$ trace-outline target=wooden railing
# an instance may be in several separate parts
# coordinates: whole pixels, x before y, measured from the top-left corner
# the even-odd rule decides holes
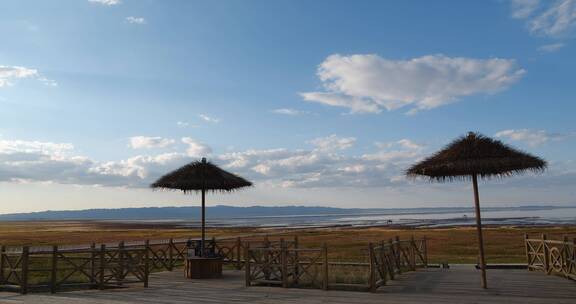
[[[109,248],[104,244],[98,247],[92,246],[85,248],[70,248],[54,246],[50,248],[42,247],[29,247],[7,248],[3,246],[0,250],[0,286],[4,289],[17,289],[24,295],[31,289],[49,289],[52,293],[58,290],[82,287],[103,288],[113,285],[117,286],[130,283],[142,282],[147,287],[148,281],[149,268],[147,255],[149,251],[144,248],[124,248],[121,243],[115,248]]]
[[[426,239],[419,239],[401,240],[397,239],[375,244],[370,243],[364,251],[361,261],[347,262],[329,260],[329,247],[325,244],[320,248],[306,248],[290,247],[284,242],[280,240],[280,246],[275,248],[269,247],[245,248],[246,265],[245,272],[245,286],[260,285],[305,288],[334,289],[350,289],[376,291],[379,287],[385,285],[387,280],[394,279],[395,275],[407,271],[412,271],[418,268],[427,266],[427,260]]]
[[[395,241],[381,242],[377,245],[369,244],[370,264],[369,287],[372,292],[381,286],[385,285],[387,280],[393,280],[395,275],[407,270],[414,271],[419,267],[425,267],[428,265],[427,256],[427,248],[426,239],[415,240],[414,238],[402,241],[397,237]]]
[[[291,239],[271,239],[267,236],[263,237],[248,237],[242,238],[238,237],[233,239],[232,238],[213,240],[212,244],[214,244],[216,253],[224,258],[224,261],[229,264],[234,266],[236,269],[240,270],[244,268],[246,259],[246,248],[278,248],[285,246],[288,248],[298,248],[298,238],[296,235]]]
[[[157,271],[171,271],[178,267],[183,266],[189,249],[194,251],[197,239],[168,239],[166,240],[152,240],[129,242],[122,242],[115,244],[102,244],[57,246],[13,247],[0,246],[0,290],[17,290],[24,294],[31,290],[49,290],[54,293],[61,290],[83,288],[104,288],[132,283],[142,283],[147,288],[149,273]],[[242,269],[245,264],[244,248],[253,247],[279,248],[280,240],[271,240],[265,236],[256,237],[212,239],[207,246],[212,250],[224,258],[224,262],[231,265],[237,269]],[[293,240],[282,242],[291,248],[297,247],[298,240],[295,236]]]
[[[576,280],[576,238],[571,240],[566,237],[561,240],[549,240],[545,234],[543,234],[538,238],[531,238],[527,233],[525,236],[525,242],[528,270],[533,271],[541,271],[547,274],[555,274]]]

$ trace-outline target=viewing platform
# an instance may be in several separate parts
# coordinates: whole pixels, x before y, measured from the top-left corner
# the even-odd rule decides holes
[[[62,292],[55,294],[42,293],[23,295],[7,292],[0,293],[0,303],[75,303],[79,304],[106,303],[263,303],[296,303],[300,304],[315,303],[398,303],[408,304],[413,303],[576,303],[576,282],[556,276],[519,269],[488,269],[488,279],[489,287],[486,291],[479,287],[479,274],[473,265],[451,265],[450,269],[429,268],[401,274],[394,280],[379,288],[375,293],[346,291],[268,287],[253,286],[248,288],[244,286],[244,271],[225,271],[222,279],[212,280],[187,280],[180,268],[172,272],[151,273],[149,288],[144,288],[140,285],[133,285],[121,288],[101,290],[91,290]]]

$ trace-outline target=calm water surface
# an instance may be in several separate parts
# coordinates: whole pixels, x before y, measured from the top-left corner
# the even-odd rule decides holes
[[[475,225],[474,210],[456,211],[445,210],[441,211],[434,211],[430,209],[414,209],[409,211],[405,210],[400,211],[388,210],[382,213],[334,214],[304,215],[276,216],[263,216],[259,217],[211,219],[208,214],[207,225],[214,227],[277,227],[296,228],[342,226],[353,226],[357,227],[368,226],[397,226],[436,227],[459,225]],[[497,210],[489,209],[482,212],[483,224],[516,225],[576,225],[576,207],[566,207],[556,208],[541,208],[537,210],[528,209],[524,210]],[[161,222],[196,228],[200,223],[196,221],[169,220],[165,221],[146,221],[149,222]]]

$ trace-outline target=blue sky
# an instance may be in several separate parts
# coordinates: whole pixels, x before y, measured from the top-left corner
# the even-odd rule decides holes
[[[477,131],[548,159],[551,167],[545,174],[484,182],[482,194],[486,205],[574,204],[576,129],[574,124],[576,1],[404,1],[141,1],[119,0],[27,1],[0,1],[0,185],[1,213],[36,210],[193,204],[197,198],[170,193],[152,192],[145,186],[164,173],[202,156],[255,182],[256,187],[231,195],[214,197],[212,201],[238,205],[278,205],[295,204],[367,207],[466,206],[470,202],[469,184],[438,185],[403,179],[403,169],[468,131]]]

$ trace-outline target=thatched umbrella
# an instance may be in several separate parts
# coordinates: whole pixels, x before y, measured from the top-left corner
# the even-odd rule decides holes
[[[201,250],[200,254],[204,256],[205,228],[205,191],[214,191],[230,192],[239,188],[251,186],[252,183],[236,175],[223,170],[202,158],[202,160],[193,162],[163,176],[150,186],[153,188],[160,188],[174,190],[182,190],[185,194],[193,191],[197,192],[200,191],[202,199],[201,226]]]
[[[477,230],[479,245],[480,265],[482,277],[482,287],[487,288],[486,280],[485,263],[479,200],[477,177],[485,179],[495,177],[505,177],[529,171],[542,172],[548,164],[543,159],[533,156],[510,147],[496,140],[471,132],[468,135],[457,139],[442,150],[408,169],[406,173],[409,177],[426,176],[432,181],[443,182],[457,180],[472,180],[474,193]]]

